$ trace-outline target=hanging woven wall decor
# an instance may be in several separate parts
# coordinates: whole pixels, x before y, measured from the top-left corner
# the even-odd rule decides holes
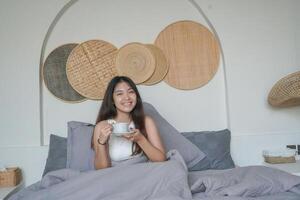
[[[217,40],[211,32],[204,26],[196,22],[195,21],[179,21],[168,25],[165,29],[160,32],[155,41],[155,45],[162,49],[169,63],[169,70],[164,80],[169,85],[178,89],[189,90],[198,88],[209,82],[213,77],[218,69],[220,52]]]
[[[168,71],[169,66],[165,56],[161,49],[156,46],[152,44],[147,44],[146,47],[151,50],[155,58],[155,70],[151,77],[142,84],[147,85],[153,85],[158,83],[163,80],[163,79],[166,75]]]
[[[129,43],[120,48],[116,57],[116,67],[119,75],[127,76],[131,78],[136,84],[142,83],[149,79],[155,71],[155,67],[156,63],[155,58],[151,50],[144,45],[140,43],[135,42],[133,43]]]
[[[275,107],[287,107],[296,106],[300,105],[300,71],[293,73],[286,76],[281,79],[274,85],[269,93],[268,98],[268,100],[269,104]]]
[[[115,60],[117,52],[117,48],[113,45],[105,41],[101,40],[90,40],[80,44],[72,50],[67,61],[67,66],[66,70],[68,79],[72,87],[79,93],[87,98],[92,99],[98,100],[103,99],[106,88],[108,83],[113,77],[117,75],[115,64]]]
[[[189,90],[195,89],[201,87],[210,81],[216,73],[219,63],[220,51],[217,40],[211,32],[204,26],[196,22],[187,20],[183,21],[178,21],[169,25],[160,32],[153,44],[144,44],[137,42],[128,43],[122,46],[119,50],[112,44],[103,40],[89,40],[77,45],[73,44],[63,45],[52,52],[46,60],[44,69],[45,83],[51,92],[60,99],[67,101],[81,101],[86,99],[99,100],[103,99],[106,88],[110,80],[117,75],[130,77],[137,84],[152,85],[158,83],[163,80],[171,86],[178,89]],[[64,74],[64,79],[58,79],[57,74]],[[49,77],[56,75],[55,79]],[[64,81],[63,87],[56,85],[61,85]],[[63,92],[65,96],[59,94]],[[51,88],[56,87],[55,91]],[[55,67],[52,66],[60,63]]]
[[[43,66],[43,79],[48,90],[56,97],[61,100],[68,102],[81,102],[87,99],[74,90],[71,86],[67,78],[66,71],[66,64],[68,57],[70,53],[78,44],[71,43],[73,44],[66,44],[56,48],[47,57]]]

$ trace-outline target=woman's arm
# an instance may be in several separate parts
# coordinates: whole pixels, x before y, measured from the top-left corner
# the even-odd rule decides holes
[[[100,121],[95,127],[93,135],[93,140],[95,155],[95,159],[94,163],[95,169],[101,169],[111,167],[111,161],[109,155],[109,149],[108,142],[112,129],[111,125],[104,121]]]
[[[132,135],[125,136],[130,140],[136,142],[142,149],[143,151],[146,155],[151,161],[155,162],[166,161],[165,150],[161,140],[160,135],[152,118],[146,115],[145,120],[145,127],[147,134],[148,138],[141,134],[139,130],[137,129],[133,130],[136,132]]]

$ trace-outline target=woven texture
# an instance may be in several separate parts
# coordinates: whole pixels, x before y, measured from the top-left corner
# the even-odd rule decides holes
[[[296,162],[295,157],[296,156],[284,157],[277,156],[273,157],[269,156],[264,156],[264,158],[265,162],[273,164],[288,163],[294,163]]]
[[[22,178],[22,174],[20,169],[18,168],[8,168],[7,171],[1,172],[0,173],[0,187],[10,187],[18,185],[21,182]]]
[[[140,43],[129,43],[119,49],[116,59],[116,67],[119,75],[122,75],[130,77],[133,81],[137,84],[144,82],[150,78],[154,72],[155,70],[155,58],[153,54],[150,49],[149,49],[144,45]]]
[[[77,45],[78,44],[65,44],[53,50],[48,56],[45,61],[43,68],[43,76],[44,82],[49,91],[56,97],[61,100],[69,102],[81,102],[85,100],[86,98],[81,95],[73,89],[69,82],[67,78],[66,71],[66,64],[68,57],[71,52]]]
[[[105,41],[99,40],[89,40],[79,45],[73,49],[69,56],[66,69],[67,77],[70,83],[75,90],[83,96],[92,99],[98,100],[103,99],[105,91],[109,81],[115,76],[117,75],[115,64],[115,60],[117,52],[117,48],[111,44]]]
[[[155,41],[155,45],[162,49],[169,63],[169,70],[164,79],[165,82],[171,86],[180,89],[189,90],[198,88],[209,82],[213,77],[217,71],[219,63],[220,52],[218,43],[214,36],[207,28],[200,24],[192,21],[179,21],[171,24],[161,31]]]
[[[156,46],[151,44],[147,44],[146,47],[151,50],[155,58],[155,70],[151,77],[142,84],[148,85],[152,85],[157,83],[163,80],[163,79],[166,75],[168,71],[169,66],[168,64],[165,56],[161,49]]]
[[[268,101],[270,105],[277,107],[287,107],[300,105],[300,71],[288,75],[278,81],[273,87],[269,93],[268,97]]]

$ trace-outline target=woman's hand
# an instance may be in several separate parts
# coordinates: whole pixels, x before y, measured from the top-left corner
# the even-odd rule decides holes
[[[141,133],[139,129],[132,129],[132,131],[131,129],[132,133],[123,135],[123,137],[127,139],[128,140],[133,141],[131,142],[135,142],[137,143],[143,139],[145,139],[144,135]]]
[[[105,121],[100,121],[102,122],[97,123],[94,129],[93,142],[93,148],[95,152],[95,158],[94,163],[95,169],[101,169],[106,168],[111,166],[111,162],[109,154],[109,151],[107,143],[109,139],[112,132],[112,126]]]
[[[110,135],[112,134],[112,130],[113,128],[111,124],[105,123],[103,123],[98,125],[94,128],[96,129],[95,132],[96,135],[95,136],[97,140],[97,143],[102,145],[106,144],[109,139]]]

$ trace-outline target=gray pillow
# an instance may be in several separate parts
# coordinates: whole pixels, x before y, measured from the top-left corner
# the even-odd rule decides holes
[[[43,177],[46,173],[56,170],[66,168],[67,152],[67,138],[58,136],[51,133],[50,138],[48,156],[46,162],[45,168],[43,173]]]
[[[186,163],[188,168],[191,168],[201,161],[201,160],[205,158],[205,154],[195,145],[183,136],[181,135],[179,131],[174,128],[171,124],[169,124],[167,120],[162,117],[152,105],[146,102],[143,103],[144,107],[144,110],[145,114],[153,118],[159,131],[166,150],[167,151],[172,150],[170,149],[175,149],[181,154],[184,159]]]
[[[94,129],[94,125],[82,122],[70,121],[72,122],[68,122],[68,136],[67,159],[67,168],[69,168],[83,171],[90,170],[94,170],[94,152],[91,146],[91,141]],[[144,106],[145,114],[151,116],[155,121],[166,149],[166,151],[173,149],[177,149],[180,153],[184,159],[189,169],[198,163],[204,158],[205,158],[205,154],[195,145],[183,136],[159,114],[156,110],[151,104],[144,102],[143,104]]]
[[[69,168],[82,171],[93,170],[94,168],[94,151],[91,147],[91,143],[94,127],[94,125],[87,123],[81,122],[71,121],[69,122],[68,123],[68,127],[67,150],[67,158],[66,167]]]
[[[225,130],[215,131],[190,132],[182,133],[186,138],[196,145],[202,151],[206,154],[206,158],[197,163],[197,164],[188,170],[192,171],[210,169],[227,169],[235,167],[235,166],[230,153],[230,148],[231,134],[228,129],[223,129]]]

